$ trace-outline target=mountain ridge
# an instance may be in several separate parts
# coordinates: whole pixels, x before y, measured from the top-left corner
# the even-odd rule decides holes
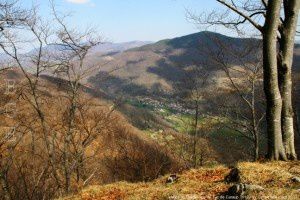
[[[152,93],[167,94],[172,93],[174,89],[174,84],[184,77],[182,76],[184,75],[188,66],[202,64],[208,58],[200,52],[207,47],[214,49],[218,48],[211,40],[211,38],[216,37],[222,41],[229,42],[238,47],[241,48],[247,44],[245,43],[252,43],[259,40],[255,38],[236,38],[227,36],[217,33],[204,31],[172,39],[161,40],[155,43],[149,44],[139,47],[130,49],[120,53],[110,56],[110,63],[106,63],[101,60],[96,64],[100,66],[105,65],[98,73],[90,77],[88,82],[96,87],[100,87],[106,91],[114,94],[119,93],[133,95],[144,94],[151,95]],[[206,69],[212,73],[211,78],[218,78],[221,70],[212,65],[207,64]],[[98,81],[105,77],[106,82]]]

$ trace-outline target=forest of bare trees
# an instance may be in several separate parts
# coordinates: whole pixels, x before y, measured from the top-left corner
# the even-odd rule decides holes
[[[246,153],[255,163],[261,159],[269,161],[297,161],[296,144],[296,133],[300,117],[294,114],[295,106],[293,95],[293,62],[295,41],[300,4],[299,0],[265,1],[235,1],[215,0],[225,9],[201,14],[187,13],[193,22],[206,28],[221,26],[237,32],[240,37],[247,38],[247,28],[255,29],[255,37],[242,46],[232,44],[214,37],[209,37],[207,48],[196,52],[205,57],[205,62],[187,66],[181,79],[174,84],[174,89],[180,104],[190,112],[183,133],[171,128],[170,119],[166,120],[166,130],[156,128],[163,141],[153,141],[122,115],[117,100],[102,98],[103,91],[99,90],[91,92],[92,88],[86,83],[89,76],[99,71],[102,65],[90,63],[89,57],[95,47],[105,42],[94,28],[78,29],[68,25],[69,15],[60,11],[54,1],[49,1],[52,15],[46,20],[40,14],[38,6],[23,8],[18,0],[0,0],[0,47],[1,51],[0,68],[1,77],[0,116],[0,200],[25,199],[54,199],[75,193],[92,184],[102,184],[120,181],[147,182],[169,173],[202,167],[207,163],[214,166],[218,157],[224,153],[214,149],[210,135],[212,127],[206,120],[208,111],[203,108],[219,94],[221,99],[214,109],[218,115],[213,123],[219,125],[214,131],[219,132],[221,126],[247,140]],[[224,74],[224,94],[211,88],[211,73],[205,69],[212,65]],[[149,128],[147,122],[147,117],[158,121],[162,118],[156,118],[145,111],[134,116],[145,116],[145,127]],[[221,140],[229,149],[234,146]]]
[[[116,105],[110,105],[106,102],[97,101],[93,96],[85,93],[87,87],[82,84],[86,76],[98,69],[99,66],[88,66],[86,58],[91,48],[102,42],[94,30],[89,28],[85,31],[79,31],[69,28],[65,20],[68,16],[56,10],[55,4],[51,0],[52,18],[51,24],[41,18],[36,7],[26,10],[18,7],[18,1],[6,1],[1,3],[1,39],[0,46],[5,55],[7,60],[2,63],[2,75],[5,79],[1,83],[4,89],[1,99],[4,110],[1,116],[1,125],[9,128],[1,129],[0,156],[0,167],[1,199],[9,200],[18,199],[50,199],[68,194],[88,185],[92,182],[100,183],[121,180],[150,180],[157,177],[176,165],[169,154],[163,153],[154,144],[144,143],[138,135],[131,135],[135,128],[121,124],[126,120],[114,113]],[[24,56],[24,49],[27,45],[35,47],[30,53]],[[14,80],[10,77],[15,75],[20,78]],[[110,140],[103,145],[103,139]],[[49,73],[53,75],[52,78],[48,77]],[[60,88],[55,88],[56,83]],[[9,89],[9,94],[4,91]],[[140,171],[141,167],[145,171]],[[53,53],[52,48],[56,49]]]

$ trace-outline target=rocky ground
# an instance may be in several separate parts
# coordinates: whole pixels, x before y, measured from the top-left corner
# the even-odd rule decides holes
[[[162,177],[152,182],[144,183],[133,183],[121,182],[113,184],[100,186],[92,186],[84,189],[76,195],[65,198],[63,200],[80,200],[141,200],[194,200],[226,199],[228,189],[238,184],[234,183],[225,183],[224,178],[231,170],[225,166],[213,166],[185,171],[178,175],[178,180],[173,183],[166,183],[169,176]],[[294,178],[300,176],[300,162],[270,162],[266,163],[239,163],[237,166],[241,173],[241,181],[242,185],[250,186],[254,186],[253,190],[248,190],[243,192],[243,197],[247,199],[262,199],[295,200],[300,199],[300,183]],[[233,197],[227,196],[227,199],[242,199]]]

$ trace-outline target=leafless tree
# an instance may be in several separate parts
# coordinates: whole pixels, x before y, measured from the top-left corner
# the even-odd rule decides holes
[[[300,3],[298,0],[268,1],[263,0],[257,1],[251,0],[235,1],[215,0],[226,8],[225,12],[214,11],[208,15],[198,17],[192,16],[199,24],[214,25],[219,25],[234,29],[240,32],[249,24],[261,35],[263,39],[264,87],[267,104],[266,109],[266,113],[268,137],[268,158],[276,160],[280,159],[285,160],[290,159],[292,160],[297,158],[294,146],[294,138],[293,115],[291,96],[292,80],[291,81],[293,50]],[[279,42],[279,48],[276,47]]]
[[[192,141],[192,162],[193,167],[198,166],[199,157],[201,152],[197,152],[197,148],[198,144],[197,144],[201,137],[203,138],[205,134],[200,134],[199,123],[201,115],[200,111],[201,107],[201,103],[203,107],[203,103],[206,97],[203,97],[207,94],[206,90],[208,83],[209,73],[205,70],[203,66],[194,65],[186,67],[186,71],[184,76],[178,83],[176,88],[180,95],[183,99],[183,103],[185,107],[193,111],[192,122],[187,130],[191,130],[191,134],[193,138]],[[203,164],[203,162],[200,163]]]
[[[42,50],[44,46],[43,40],[47,37],[47,30],[41,22],[36,14],[36,10],[34,9],[27,11],[22,10],[17,7],[17,1],[6,1],[1,3],[4,21],[2,23],[1,39],[0,46],[3,52],[14,62],[14,66],[18,67],[23,73],[25,77],[26,88],[30,88],[30,92],[25,92],[20,95],[27,100],[35,111],[43,127],[45,137],[47,137],[45,121],[41,108],[41,99],[38,93],[39,76],[44,67],[43,64],[43,57]],[[19,38],[21,30],[29,34],[32,40],[36,43],[37,49],[36,53],[29,55],[28,57],[22,56],[22,50],[21,46],[25,44],[28,40]],[[5,155],[8,155],[7,159],[11,159],[11,162],[6,164],[6,166],[0,166],[7,170],[6,171],[6,175],[15,168],[17,164],[13,158],[16,152],[12,149],[8,149]],[[30,60],[30,62],[36,66],[34,75],[29,75],[27,71],[25,62]],[[4,190],[9,195],[9,199],[13,199],[22,191],[16,191],[13,195],[12,186]],[[30,133],[21,123],[21,129],[23,127],[23,134]],[[7,184],[9,180],[7,175],[5,180]],[[30,195],[26,189],[26,192],[28,199]],[[49,145],[47,145],[48,149]]]
[[[87,65],[86,61],[89,51],[96,45],[100,44],[101,40],[95,37],[95,32],[91,29],[88,30],[82,33],[69,29],[64,21],[65,16],[59,16],[59,14],[55,7],[54,3],[52,1],[52,9],[55,19],[61,28],[57,32],[57,41],[53,44],[59,47],[60,52],[56,58],[57,65],[55,71],[67,79],[67,95],[68,105],[66,111],[65,118],[67,126],[66,132],[64,136],[63,158],[65,178],[65,192],[70,193],[70,184],[73,167],[77,172],[77,182],[81,178],[80,171],[80,167],[82,164],[85,142],[82,147],[76,146],[80,143],[75,144],[76,136],[75,126],[76,114],[78,112],[80,95],[80,89],[83,79],[89,75],[95,68]],[[75,161],[72,161],[72,155],[71,149],[74,149],[77,155]],[[72,143],[74,147],[71,147]]]
[[[31,11],[21,8],[19,5],[19,0],[1,0],[0,3],[0,30],[1,32],[10,27],[15,27],[22,26],[22,25],[30,16]]]
[[[246,39],[243,46],[238,46],[222,39],[213,36],[208,37],[214,45],[210,46],[205,50],[201,52],[208,57],[208,62],[213,65],[215,65],[222,70],[227,78],[230,90],[235,94],[235,99],[239,99],[230,106],[231,102],[223,102],[225,106],[229,104],[229,111],[227,112],[232,120],[229,127],[239,133],[253,144],[253,159],[256,160],[259,158],[259,151],[261,123],[262,123],[265,116],[263,111],[264,107],[262,104],[263,95],[261,95],[262,89],[262,69],[263,71],[262,62],[262,53],[260,49],[261,44],[259,40],[253,39]],[[226,85],[226,82],[222,83]]]
[[[19,5],[19,1],[17,0],[12,1],[7,0],[4,0],[0,1],[0,42],[4,43],[1,41],[3,37],[2,33],[8,28],[14,27],[15,28],[22,26],[26,20],[30,17],[30,13],[28,10],[20,8]],[[1,67],[0,72],[7,69],[11,68],[11,67],[7,62]]]
[[[78,130],[82,121],[87,119],[78,120],[87,116],[86,106],[90,104],[81,100],[79,103],[81,80],[95,67],[90,67],[86,66],[85,60],[89,50],[100,42],[94,40],[91,36],[92,32],[88,31],[83,33],[68,30],[62,19],[54,12],[54,18],[58,25],[62,28],[58,30],[50,29],[49,24],[38,15],[37,8],[30,9],[30,17],[26,19],[22,20],[22,24],[16,28],[15,26],[5,26],[5,30],[1,31],[1,41],[0,45],[5,54],[11,59],[24,76],[24,80],[19,92],[19,97],[29,104],[31,108],[28,112],[28,116],[20,117],[19,121],[22,126],[24,135],[31,135],[32,145],[32,156],[40,158],[35,162],[41,162],[40,171],[40,178],[36,177],[37,182],[30,181],[34,186],[25,185],[30,174],[22,171],[28,163],[18,163],[10,158],[11,162],[7,162],[5,166],[1,165],[1,169],[7,169],[5,174],[9,173],[13,170],[17,170],[20,177],[23,182],[16,181],[14,187],[11,186],[8,190],[4,184],[3,187],[11,200],[21,194],[26,194],[27,199],[41,197],[41,185],[49,179],[56,184],[50,187],[44,193],[44,198],[50,198],[61,193],[62,188],[67,194],[70,189],[70,179],[76,170],[79,178],[81,178],[79,167],[82,165],[85,150],[97,137],[101,132],[103,125],[104,119],[94,114],[95,125],[93,131],[89,129],[85,129],[79,132],[85,136],[78,137]],[[48,95],[41,80],[41,75],[49,73],[58,70],[64,74],[68,84],[65,92],[65,96],[68,106],[65,111],[66,115],[61,120],[65,120],[67,125],[65,131],[54,127],[58,127],[61,122],[57,121],[53,121],[49,119],[50,113],[47,105],[50,100]],[[61,52],[50,52],[49,46],[54,44],[61,47]],[[24,54],[25,49],[21,48],[28,45],[32,45],[33,49],[31,52]],[[64,169],[65,177],[64,182],[61,178],[60,169]],[[6,154],[13,156],[18,156],[10,149]],[[34,148],[40,148],[42,145],[46,148],[39,151]],[[25,189],[17,191],[16,187],[21,187]],[[27,136],[22,140],[27,143]],[[64,148],[61,151],[60,147],[63,143]],[[59,141],[62,136],[64,138],[63,142]],[[9,179],[1,179],[6,181],[8,184]],[[58,191],[53,193],[52,189]],[[108,115],[103,115],[105,119]],[[64,56],[59,57],[60,53]],[[61,115],[64,113],[57,113]]]

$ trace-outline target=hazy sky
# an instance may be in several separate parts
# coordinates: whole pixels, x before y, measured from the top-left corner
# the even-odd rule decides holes
[[[71,25],[79,28],[91,25],[97,27],[102,36],[111,41],[116,42],[122,42],[135,40],[150,41],[157,41],[163,39],[176,37],[200,31],[200,29],[186,19],[186,10],[190,10],[194,12],[200,13],[204,11],[208,11],[220,8],[215,0],[55,0],[56,3],[60,11],[67,12],[72,12],[72,17],[70,21]],[[48,17],[50,12],[48,8],[49,0],[34,0],[40,5],[43,16]],[[22,0],[21,2],[29,6],[33,0]],[[219,30],[217,31],[228,34],[224,29]]]

